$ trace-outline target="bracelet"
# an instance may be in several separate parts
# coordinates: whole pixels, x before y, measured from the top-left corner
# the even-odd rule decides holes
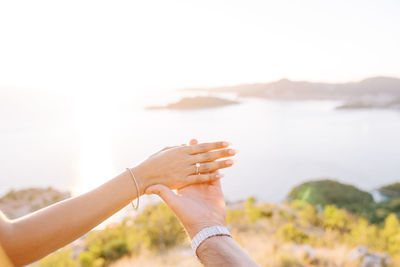
[[[231,235],[226,227],[222,226],[212,226],[203,229],[195,235],[191,242],[191,245],[195,255],[199,259],[197,255],[197,249],[200,245],[203,242],[207,239],[213,236],[227,236],[231,237]]]
[[[133,172],[131,168],[126,168],[129,172],[130,173],[133,180],[135,184],[137,191],[137,203],[136,207],[134,206],[133,201],[131,202],[132,206],[135,210],[137,210],[139,206],[139,198],[140,194],[139,187]]]

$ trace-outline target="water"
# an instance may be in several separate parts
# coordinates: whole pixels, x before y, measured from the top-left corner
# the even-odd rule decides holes
[[[201,141],[228,140],[239,150],[235,167],[223,171],[226,175],[223,181],[223,187],[227,200],[239,200],[252,196],[267,201],[281,201],[293,186],[310,179],[331,178],[356,185],[363,189],[370,190],[382,185],[398,181],[400,177],[400,112],[387,110],[334,110],[338,103],[325,101],[293,102],[282,102],[257,99],[238,99],[243,104],[213,109],[186,111],[152,110],[147,112],[142,107],[151,104],[164,104],[191,93],[175,92],[133,99],[117,100],[99,96],[87,98],[70,106],[50,105],[44,108],[42,104],[31,109],[24,106],[3,106],[0,131],[0,194],[12,188],[51,186],[63,190],[71,190],[75,195],[84,192],[111,178],[128,166],[132,166],[165,146],[184,143],[194,136]],[[40,106],[42,110],[33,113]],[[84,102],[91,98],[94,102]],[[5,116],[4,110],[9,111]]]

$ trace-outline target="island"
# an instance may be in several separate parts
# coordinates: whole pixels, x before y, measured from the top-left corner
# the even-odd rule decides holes
[[[169,104],[165,106],[150,106],[145,109],[152,110],[163,109],[178,110],[201,109],[216,108],[231,105],[239,104],[239,102],[227,99],[217,97],[205,96],[198,96],[194,97],[187,97],[183,98],[177,102]]]

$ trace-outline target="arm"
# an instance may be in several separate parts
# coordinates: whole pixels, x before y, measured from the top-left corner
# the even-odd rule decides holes
[[[234,241],[231,237],[223,236],[215,236],[209,238],[202,243],[197,250],[197,254],[199,258],[204,265],[208,267],[231,266],[244,266],[242,267],[260,266]]]
[[[178,190],[178,195],[163,185],[155,185],[148,188],[146,193],[150,194],[153,193],[160,196],[174,212],[180,220],[191,239],[204,228],[212,226],[225,226],[225,204],[219,180],[201,184],[191,185],[182,189]],[[205,267],[222,266],[247,266],[245,267],[259,266],[231,237],[221,236],[214,236],[207,239],[200,244],[196,252],[197,255]]]
[[[60,202],[31,214],[15,220],[9,221],[3,219],[1,230],[1,244],[14,264],[18,266],[27,264],[39,259],[78,238],[116,212],[125,206],[133,199],[137,197],[137,194],[131,179],[128,173],[125,172],[115,178],[99,187],[83,195]]]
[[[110,181],[83,195],[63,201],[16,220],[7,220],[4,216],[0,218],[0,242],[6,252],[15,265],[24,265],[37,260],[78,238],[138,197],[135,186],[129,172],[125,171]],[[191,183],[213,180],[218,178],[215,173],[195,175],[195,169],[194,162],[202,158],[222,158],[230,155],[227,149],[211,151],[228,146],[226,143],[218,142],[193,146],[167,148],[153,155],[133,169],[136,178],[139,185],[139,191],[142,195],[148,186],[158,183],[164,184],[169,188],[179,188]],[[204,165],[205,169],[214,170],[230,166],[225,160],[212,164]]]
[[[219,180],[199,184],[194,184],[178,190],[178,194],[176,194],[166,186],[160,185],[155,185],[148,188],[146,193],[150,194],[154,193],[160,196],[174,212],[183,225],[191,239],[204,228],[212,226],[224,226],[226,210],[224,198]],[[197,249],[196,253],[200,260],[206,267],[233,266],[247,266],[245,267],[259,266],[231,237],[223,236],[213,236],[202,242]],[[192,144],[198,141],[192,140]]]

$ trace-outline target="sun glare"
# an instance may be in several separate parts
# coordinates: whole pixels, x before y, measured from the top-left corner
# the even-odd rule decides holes
[[[111,141],[112,136],[111,117],[110,111],[107,107],[111,104],[106,102],[106,99],[97,99],[97,102],[90,101],[90,97],[86,98],[83,98],[79,105],[76,116],[78,117],[78,130],[80,134],[79,170],[80,176],[73,191],[74,195],[85,192],[99,185],[108,180],[113,175],[113,171]]]

